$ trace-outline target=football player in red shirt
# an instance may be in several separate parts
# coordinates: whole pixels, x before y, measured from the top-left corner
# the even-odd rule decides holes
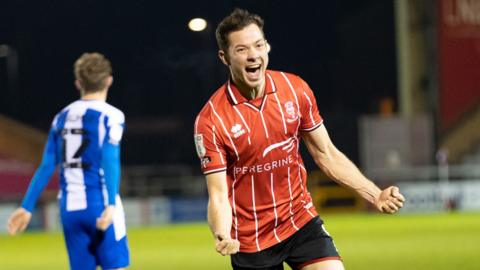
[[[396,213],[403,205],[404,198],[395,186],[381,190],[371,181],[365,177],[351,161],[332,144],[318,110],[312,90],[299,76],[267,69],[269,48],[263,32],[263,21],[259,16],[238,8],[218,25],[216,33],[220,59],[230,70],[230,79],[214,93],[197,117],[194,129],[194,137],[203,172],[206,176],[209,196],[208,221],[215,238],[216,250],[223,255],[231,255],[233,269],[283,269],[283,261],[295,269],[309,270],[334,269],[345,269],[331,237],[325,229],[316,211],[306,185],[307,176],[299,150],[299,143],[302,138],[316,163],[331,179],[355,191],[383,213]]]

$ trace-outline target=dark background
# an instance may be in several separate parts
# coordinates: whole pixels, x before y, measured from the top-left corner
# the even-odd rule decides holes
[[[227,70],[218,59],[214,33],[216,24],[236,7],[245,8],[265,18],[265,34],[272,47],[269,68],[294,73],[304,78],[315,92],[320,112],[335,144],[351,158],[358,163],[357,118],[364,114],[378,113],[379,98],[388,97],[396,99],[396,69],[393,1],[377,0],[299,1],[258,0],[232,1],[101,1],[97,0],[31,1],[1,1],[0,2],[0,44],[6,44],[18,54],[18,68],[13,75],[7,76],[5,58],[0,58],[0,113],[47,131],[55,114],[79,96],[73,84],[72,63],[85,51],[100,51],[112,61],[114,72],[114,82],[107,101],[125,112],[127,124],[123,147],[123,160],[126,165],[147,164],[184,164],[194,166],[198,164],[193,144],[193,123],[196,115],[212,93],[227,80]],[[210,24],[205,32],[191,32],[186,25],[192,17],[204,17]]]

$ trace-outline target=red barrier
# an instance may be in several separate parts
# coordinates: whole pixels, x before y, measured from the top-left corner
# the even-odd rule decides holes
[[[439,52],[439,81],[440,85],[439,100],[439,115],[440,125],[443,130],[447,129],[461,119],[464,114],[480,104],[480,4],[478,1],[454,0],[438,0],[439,22],[438,20]]]
[[[29,163],[11,159],[3,157],[0,157],[0,198],[12,198],[16,197],[21,196],[25,193],[27,189],[31,179],[36,169],[34,165]],[[59,186],[58,177],[56,173],[50,181],[46,188],[48,190],[57,190]]]

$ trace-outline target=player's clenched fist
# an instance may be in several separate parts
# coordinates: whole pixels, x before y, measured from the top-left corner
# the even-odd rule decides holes
[[[381,212],[386,213],[393,214],[398,211],[402,206],[403,208],[403,203],[405,200],[404,196],[399,192],[399,188],[395,186],[391,186],[383,190],[382,191],[379,196],[376,200],[375,205]]]
[[[217,236],[216,239],[215,245],[216,251],[224,256],[234,254],[238,252],[239,250],[240,245],[239,241],[235,239],[231,239],[230,237],[225,237]]]

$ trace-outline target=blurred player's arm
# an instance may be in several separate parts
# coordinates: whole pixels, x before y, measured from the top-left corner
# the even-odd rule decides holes
[[[51,177],[54,172],[59,159],[56,156],[55,138],[56,136],[52,129],[49,134],[42,158],[42,160],[33,177],[20,207],[15,210],[10,216],[7,222],[7,231],[12,235],[23,232],[28,225],[31,219],[32,212],[39,197],[48,183]]]
[[[119,144],[115,144],[105,141],[102,147],[102,166],[104,173],[105,184],[108,196],[108,204],[104,210],[101,215],[97,220],[97,228],[104,231],[110,226],[113,221],[114,212],[115,212],[116,197],[119,191],[119,185],[121,172],[120,155],[120,148]]]
[[[368,201],[375,205],[378,210],[385,213],[395,213],[403,206],[404,198],[400,193],[398,187],[392,186],[385,189],[381,190],[371,181],[365,177],[355,165],[340,151],[335,147],[330,138],[324,125],[310,132],[306,132],[302,134],[304,140],[310,153],[318,166],[332,179],[340,184],[348,187],[355,191]]]
[[[228,199],[228,189],[226,177],[226,172],[222,171],[206,175],[207,186],[209,195],[208,208],[208,222],[211,230],[215,238],[215,245],[217,252],[223,255],[235,254],[239,249],[239,242],[236,240],[231,238],[232,214],[232,209]]]

